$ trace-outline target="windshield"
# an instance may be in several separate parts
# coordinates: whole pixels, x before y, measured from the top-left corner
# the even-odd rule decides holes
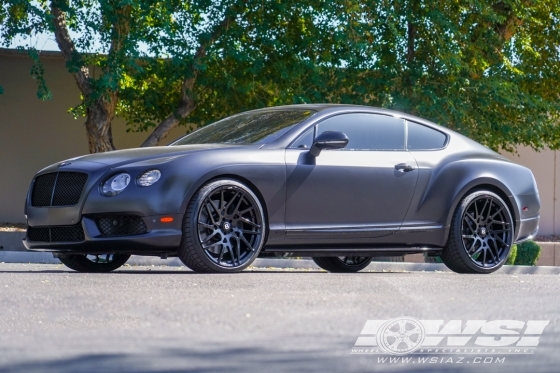
[[[226,118],[197,130],[174,142],[170,145],[207,144],[213,143],[230,144],[263,144],[272,142],[288,131],[288,130],[317,112],[311,110],[269,110],[254,112],[242,113]]]

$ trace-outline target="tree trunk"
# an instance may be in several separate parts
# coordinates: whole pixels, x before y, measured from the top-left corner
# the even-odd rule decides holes
[[[114,105],[108,104],[104,102],[96,102],[96,103],[87,108],[85,125],[88,138],[89,152],[94,153],[110,151],[115,150],[112,136],[111,123],[114,116]]]

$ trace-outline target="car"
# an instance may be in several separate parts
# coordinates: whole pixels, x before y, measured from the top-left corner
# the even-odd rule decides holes
[[[538,231],[540,203],[537,186],[531,171],[459,133],[421,118],[395,111],[365,106],[325,104],[307,104],[272,107],[245,112],[228,117],[190,133],[167,146],[132,149],[86,155],[56,163],[38,172],[32,180],[25,206],[28,229],[23,243],[29,251],[50,252],[69,268],[80,272],[109,272],[122,266],[131,255],[177,257],[195,272],[238,272],[248,267],[258,256],[283,254],[312,258],[319,267],[332,272],[356,272],[366,267],[375,256],[399,256],[416,253],[440,257],[449,268],[460,273],[492,273],[504,265],[513,243],[531,239]]]

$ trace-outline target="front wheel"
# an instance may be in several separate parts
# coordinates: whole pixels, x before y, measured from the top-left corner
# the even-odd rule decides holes
[[[446,266],[457,273],[492,273],[499,269],[506,261],[513,242],[514,228],[512,216],[505,202],[493,192],[481,190],[467,195],[458,207],[453,217],[447,246],[440,257]]]
[[[330,272],[337,273],[348,273],[357,272],[365,268],[369,265],[372,260],[372,257],[344,256],[342,257],[313,257],[312,260],[320,267]]]
[[[60,256],[59,259],[63,264],[69,268],[79,272],[102,273],[110,272],[117,269],[126,263],[126,262],[131,256],[126,254],[89,254],[85,255],[76,255]]]
[[[227,178],[210,182],[200,189],[193,197],[188,205],[183,224],[183,237],[178,255],[182,262],[195,272],[239,272],[248,267],[258,256],[264,244],[266,231],[266,222],[264,210],[257,196],[245,184]]]

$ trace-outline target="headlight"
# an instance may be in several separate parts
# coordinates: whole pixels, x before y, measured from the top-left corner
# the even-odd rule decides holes
[[[126,173],[123,173],[112,176],[103,183],[102,188],[102,194],[109,196],[114,196],[122,192],[128,185],[130,181],[130,175]]]
[[[147,187],[152,185],[159,180],[161,176],[161,172],[158,170],[150,170],[140,175],[137,180],[137,184],[142,187]]]

